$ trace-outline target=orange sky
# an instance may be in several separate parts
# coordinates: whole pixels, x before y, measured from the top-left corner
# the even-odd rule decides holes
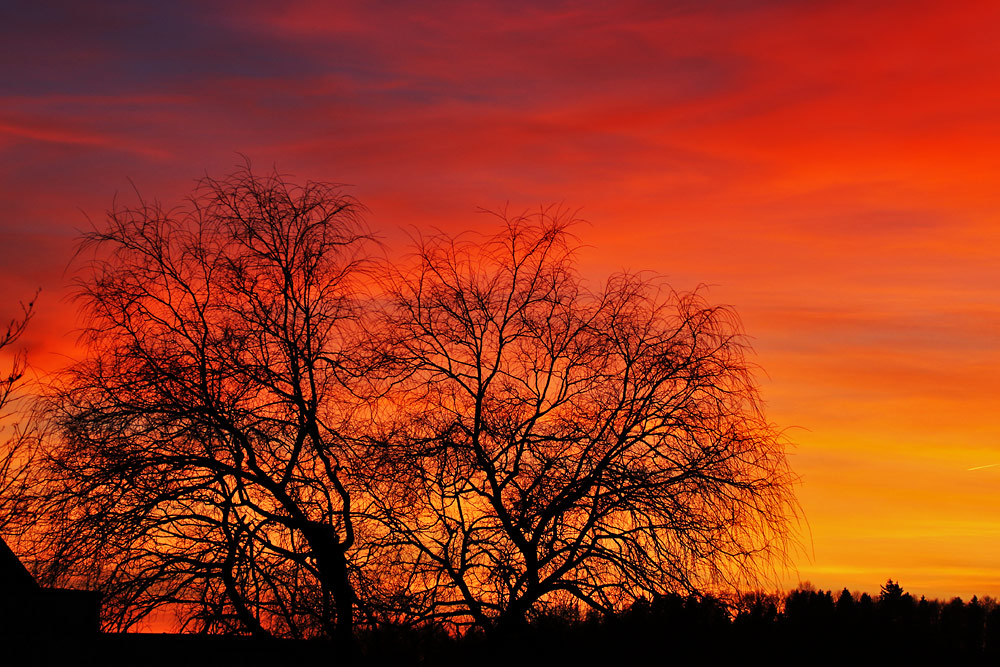
[[[0,28],[0,308],[3,317],[41,286],[38,317],[27,339],[34,365],[54,369],[73,340],[66,274],[76,232],[136,185],[144,194],[175,202],[203,172],[225,175],[245,152],[256,163],[306,178],[344,182],[370,209],[369,223],[390,245],[412,227],[457,230],[491,224],[477,209],[561,203],[591,223],[579,229],[586,273],[595,279],[622,268],[659,271],[680,289],[708,283],[711,300],[735,305],[754,341],[770,418],[788,429],[808,529],[788,582],[872,590],[891,576],[912,592],[936,597],[1000,595],[1000,466],[970,470],[1000,462],[1000,187],[1000,4],[989,2],[508,2],[341,3],[268,3],[70,3],[15,2]]]

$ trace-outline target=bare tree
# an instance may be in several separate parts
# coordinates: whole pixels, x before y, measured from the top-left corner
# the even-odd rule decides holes
[[[0,375],[0,428],[10,431],[0,444],[0,517],[0,534],[7,540],[20,537],[31,524],[30,515],[26,509],[31,485],[32,425],[24,420],[25,414],[18,409],[19,398],[17,389],[21,384],[27,368],[26,353],[17,350],[11,357],[9,368]],[[0,351],[9,351],[23,334],[33,315],[34,301],[20,305],[20,315],[13,317],[0,333]]]
[[[42,403],[48,423],[34,513],[40,518],[37,547],[53,583],[81,577],[104,592],[106,624],[122,630],[170,610],[187,630],[292,636],[334,635],[349,644],[356,617],[509,627],[548,607],[580,604],[606,612],[651,593],[720,591],[755,584],[785,556],[795,509],[783,440],[762,414],[740,327],[733,312],[639,275],[616,275],[600,291],[590,291],[576,271],[567,221],[546,214],[505,220],[504,232],[481,240],[430,238],[419,245],[412,265],[390,266],[378,301],[359,296],[373,276],[358,203],[328,184],[289,185],[279,175],[257,176],[248,167],[222,180],[203,178],[187,205],[173,210],[148,202],[112,209],[104,226],[86,235],[83,250],[94,254],[79,284],[79,298],[89,318],[86,357],[52,382]]]
[[[782,437],[763,416],[737,317],[729,308],[708,305],[698,293],[680,293],[641,275],[616,275],[598,292],[589,291],[576,269],[567,220],[543,214],[505,219],[502,233],[482,239],[436,237],[420,241],[413,268],[398,268],[388,285],[391,303],[388,319],[398,368],[395,402],[377,439],[393,475],[377,479],[380,520],[387,526],[417,614],[485,627],[515,626],[546,605],[573,602],[606,612],[646,595],[675,591],[696,594],[755,584],[784,559],[796,510]]]
[[[64,372],[48,391],[45,406],[53,430],[48,439],[47,492],[41,507],[50,577],[59,581],[83,576],[104,593],[105,624],[122,630],[165,613],[177,614],[183,630],[351,638],[359,572],[353,559],[359,537],[354,520],[352,420],[369,406],[361,396],[367,357],[361,345],[364,313],[359,307],[358,287],[367,268],[369,237],[359,217],[360,205],[333,185],[311,182],[295,187],[275,172],[261,177],[248,166],[225,179],[203,178],[185,206],[171,209],[140,199],[137,206],[113,208],[105,225],[85,235],[82,251],[93,256],[79,280],[79,300],[88,318],[86,358]]]

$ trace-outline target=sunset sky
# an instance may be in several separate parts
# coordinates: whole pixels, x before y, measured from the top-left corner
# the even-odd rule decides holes
[[[343,182],[368,207],[367,222],[390,247],[413,230],[491,229],[495,221],[477,209],[527,210],[555,203],[580,216],[581,268],[595,282],[621,269],[656,271],[681,290],[706,285],[708,300],[734,306],[753,341],[769,418],[786,430],[803,513],[802,543],[784,583],[874,591],[890,576],[910,592],[935,597],[1000,594],[1000,417],[1000,2],[772,1],[578,2],[262,2],[48,2],[12,0],[0,9],[0,313],[5,321],[40,287],[37,316],[24,340],[38,373],[58,368],[74,347],[74,306],[67,301],[75,238],[115,200],[133,201],[132,183],[145,196],[177,204],[200,175],[225,176],[247,155],[255,166],[307,179]]]

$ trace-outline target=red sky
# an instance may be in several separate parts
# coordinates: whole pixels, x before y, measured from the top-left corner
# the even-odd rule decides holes
[[[1000,595],[1000,465],[1000,448],[1000,137],[1000,4],[989,2],[729,2],[424,2],[287,2],[141,3],[15,2],[5,11],[0,37],[0,317],[42,287],[38,315],[27,342],[38,369],[57,368],[73,340],[67,269],[76,233],[136,186],[144,195],[175,203],[201,174],[225,175],[244,155],[299,178],[344,182],[370,208],[369,223],[390,245],[414,227],[456,230],[490,225],[477,207],[524,209],[555,203],[580,212],[584,270],[596,279],[623,268],[659,272],[683,290],[707,283],[710,300],[735,306],[755,344],[769,417],[788,430],[805,518],[803,548],[786,583],[874,590],[890,576],[911,592],[935,597]]]

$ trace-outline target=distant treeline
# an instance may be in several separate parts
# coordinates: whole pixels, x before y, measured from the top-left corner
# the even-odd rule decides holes
[[[388,629],[362,636],[363,664],[588,665],[640,663],[644,665],[721,664],[996,664],[1000,657],[1000,602],[988,597],[945,601],[916,599],[891,579],[875,595],[817,590],[807,584],[784,595],[751,593],[733,605],[710,597],[661,596],[638,602],[616,615],[583,614],[575,608],[553,610],[532,619],[525,626],[499,637],[473,632],[459,638],[431,629]]]
[[[614,614],[585,613],[576,607],[550,608],[547,612],[534,615],[522,625],[488,633],[475,627],[460,635],[439,624],[399,627],[384,625],[358,632],[357,643],[349,650],[330,639],[303,640],[196,634],[103,634],[67,636],[52,628],[27,641],[1,643],[0,656],[18,664],[123,667],[140,662],[148,667],[219,667],[226,664],[451,667],[501,667],[637,665],[888,665],[994,665],[1000,662],[1000,602],[987,597],[947,601],[916,599],[891,580],[875,595],[816,590],[806,584],[784,595],[755,593],[727,603],[715,598],[668,594],[637,602]],[[28,660],[20,660],[16,649],[27,650]]]

